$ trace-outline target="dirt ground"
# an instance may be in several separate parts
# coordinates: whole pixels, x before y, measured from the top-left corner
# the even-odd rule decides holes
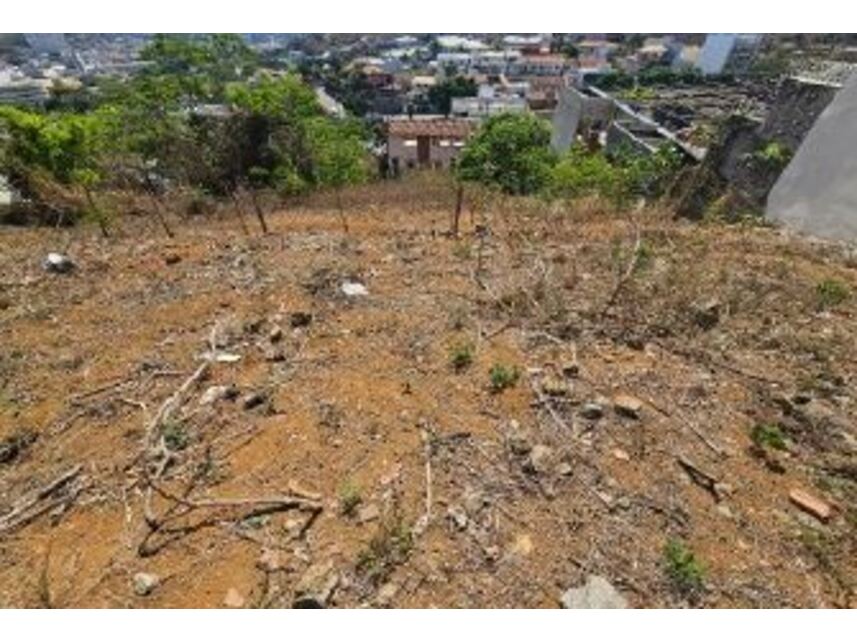
[[[174,239],[135,223],[108,241],[88,227],[68,231],[0,228],[0,607],[284,607],[302,599],[337,607],[559,607],[562,593],[594,574],[607,579],[633,607],[857,607],[857,435],[857,260],[846,248],[800,240],[772,228],[676,223],[664,212],[648,208],[628,219],[589,203],[551,207],[508,200],[464,216],[461,238],[448,237],[448,209],[389,198],[374,206],[349,205],[347,235],[336,212],[319,203],[270,214],[271,235],[246,234],[229,218],[182,222]],[[60,249],[77,263],[70,274],[49,274],[40,265],[46,253]],[[822,521],[789,498],[795,490],[810,494],[829,515]],[[341,289],[347,281],[363,284],[369,294],[346,296]]]

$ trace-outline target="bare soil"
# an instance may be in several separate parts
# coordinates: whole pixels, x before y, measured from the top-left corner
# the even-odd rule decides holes
[[[175,240],[133,221],[115,239],[103,240],[92,230],[1,229],[0,245],[0,607],[282,607],[309,592],[331,607],[557,607],[562,593],[594,573],[608,579],[634,607],[854,607],[857,600],[855,419],[857,415],[857,263],[846,248],[801,240],[767,227],[679,224],[658,208],[620,216],[592,203],[552,207],[507,199],[464,216],[461,238],[447,237],[449,208],[420,204],[411,191],[409,201],[389,196],[374,206],[352,202],[347,236],[334,209],[313,203],[270,215],[271,234],[246,236],[229,217],[197,218],[179,225]],[[704,568],[700,584],[690,588],[663,553],[670,540],[682,542]],[[45,273],[40,261],[56,249],[66,249],[78,268],[68,275]],[[800,489],[827,505],[832,515],[824,523],[789,500]],[[752,444],[755,425],[778,426],[786,449]],[[496,364],[518,372],[517,380],[498,392],[488,374]],[[818,291],[825,279],[844,286],[849,294],[833,302]],[[133,587],[140,572],[158,576],[158,584],[144,596]],[[238,389],[208,405],[199,400],[214,385]],[[347,297],[340,289],[347,280],[366,285],[368,296]],[[641,408],[623,412],[614,402],[630,395]],[[451,362],[455,351],[471,356],[457,369]]]

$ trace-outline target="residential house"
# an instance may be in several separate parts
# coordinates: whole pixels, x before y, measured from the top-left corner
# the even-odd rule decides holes
[[[386,122],[387,146],[387,160],[391,174],[395,176],[408,169],[421,168],[448,169],[463,147],[467,139],[476,130],[477,121],[460,118],[428,117],[390,117]]]
[[[571,68],[570,60],[565,56],[557,54],[548,54],[550,55],[524,56],[510,64],[510,75],[515,76],[561,76],[567,73]]]

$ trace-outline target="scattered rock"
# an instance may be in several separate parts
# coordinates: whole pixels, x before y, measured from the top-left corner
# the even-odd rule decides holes
[[[630,395],[622,394],[618,394],[613,399],[614,408],[618,414],[634,419],[639,419],[644,405],[641,400]]]
[[[380,607],[389,607],[398,591],[400,586],[393,582],[387,582],[379,589],[374,601],[375,604]]]
[[[586,402],[581,408],[580,413],[585,419],[594,420],[600,419],[604,413],[604,409],[602,405],[596,402]]]
[[[612,455],[617,459],[623,461],[630,461],[630,455],[624,450],[620,448],[617,448],[612,451]]]
[[[357,521],[359,525],[377,520],[380,516],[380,508],[375,504],[367,504],[360,507],[357,513]]]
[[[148,573],[140,572],[133,577],[133,586],[135,594],[139,596],[147,596],[160,584],[160,580],[157,575]]]
[[[261,391],[253,392],[248,394],[243,398],[242,405],[245,410],[249,410],[264,405],[268,400],[268,393]]]
[[[237,387],[230,385],[215,385],[209,387],[200,397],[199,402],[200,406],[207,406],[221,400],[232,400],[236,399],[239,393]]]
[[[464,530],[467,526],[469,521],[468,516],[464,509],[457,505],[451,505],[447,510],[447,516],[455,529]]]
[[[292,328],[300,328],[309,326],[311,324],[313,317],[311,313],[300,311],[290,314],[290,324]]]
[[[509,549],[509,554],[520,556],[527,556],[532,553],[534,547],[532,541],[532,539],[529,534],[519,534]]]
[[[340,582],[340,577],[331,560],[313,564],[306,570],[295,587],[295,599],[293,603],[293,608],[326,608],[333,594]]]
[[[533,447],[524,469],[529,473],[541,475],[549,471],[553,455],[553,449],[544,444],[538,444]]]
[[[695,324],[704,330],[709,330],[718,324],[720,319],[720,302],[715,299],[711,299],[693,306],[693,318]]]
[[[280,551],[265,548],[256,562],[256,567],[264,572],[271,573],[283,569],[285,565],[284,565]]]
[[[264,357],[266,361],[271,362],[282,362],[286,360],[285,352],[282,347],[276,346],[270,346],[265,349]]]
[[[235,363],[241,359],[241,355],[233,353],[219,351],[214,354],[213,358],[215,362],[222,363]],[[208,357],[208,353],[206,353],[205,357]]]
[[[716,505],[716,510],[719,514],[725,518],[729,519],[733,519],[734,515],[730,508],[727,505],[721,504]]]
[[[529,433],[520,426],[519,422],[512,419],[509,423],[509,429],[507,435],[507,443],[510,450],[514,455],[523,456],[528,455],[532,448]]]
[[[24,453],[37,439],[37,435],[34,431],[27,429],[16,431],[10,436],[0,441],[0,464],[7,464],[12,462]]]
[[[245,607],[245,599],[241,593],[234,588],[230,588],[227,592],[223,602],[224,607],[234,609],[239,609]]]
[[[557,472],[560,476],[567,477],[573,475],[573,468],[571,464],[567,462],[561,462],[557,468]]]
[[[585,584],[579,587],[569,589],[562,595],[561,600],[562,607],[566,609],[624,609],[628,607],[627,601],[607,580],[602,577],[594,575],[589,575]]]
[[[174,265],[178,263],[182,260],[182,257],[176,253],[169,253],[164,256],[164,260],[165,264],[169,266]]]
[[[814,516],[823,522],[827,522],[832,516],[834,512],[833,507],[828,503],[816,497],[805,491],[798,489],[791,489],[789,496],[790,501],[802,510]]]
[[[282,328],[278,325],[276,325],[269,331],[269,340],[272,344],[276,344],[282,340],[283,334]]]
[[[362,284],[358,282],[353,282],[347,281],[342,283],[341,290],[344,295],[348,297],[356,297],[367,296],[369,293],[367,288]]]
[[[542,381],[541,386],[543,392],[550,397],[565,397],[569,395],[571,390],[569,384],[565,381],[555,377],[549,376]]]
[[[67,256],[59,253],[49,252],[42,264],[44,269],[49,272],[57,274],[66,274],[72,272],[75,268],[74,262]]]
[[[580,372],[580,368],[579,364],[575,361],[570,361],[563,364],[561,368],[563,375],[568,378],[574,378],[578,376]]]

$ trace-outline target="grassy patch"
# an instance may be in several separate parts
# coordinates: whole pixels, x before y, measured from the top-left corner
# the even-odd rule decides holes
[[[453,369],[458,372],[462,371],[471,365],[473,361],[473,357],[474,349],[472,344],[467,343],[453,346],[450,352],[450,363]]]
[[[755,424],[750,431],[750,436],[753,443],[756,447],[761,449],[768,448],[779,450],[787,450],[787,445],[785,437],[779,426],[771,424]]]
[[[352,482],[348,481],[342,486],[339,492],[339,505],[342,515],[349,516],[353,516],[357,508],[362,503],[362,497],[360,488]]]
[[[828,309],[836,306],[842,303],[849,298],[850,292],[847,286],[836,279],[828,278],[818,283],[816,287],[816,297],[819,308],[823,309]]]
[[[666,572],[674,586],[682,595],[689,596],[695,595],[702,591],[705,572],[703,566],[686,544],[678,540],[670,539],[664,549],[664,559]]]
[[[170,451],[181,451],[187,448],[190,442],[189,436],[184,426],[176,422],[168,422],[163,428],[163,436],[165,444]]]
[[[387,579],[395,567],[405,562],[410,554],[413,547],[413,538],[409,525],[399,516],[381,523],[378,531],[358,556],[356,567],[358,572],[374,585],[379,585]]]
[[[489,375],[491,390],[496,393],[500,392],[515,385],[519,378],[520,374],[519,369],[515,366],[510,367],[502,364],[496,364],[489,370]]]

